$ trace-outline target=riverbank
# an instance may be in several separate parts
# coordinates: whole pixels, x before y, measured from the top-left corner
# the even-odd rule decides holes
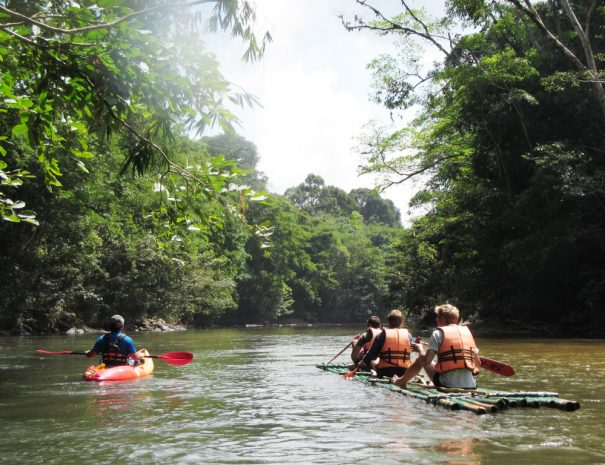
[[[540,324],[532,322],[508,321],[486,321],[482,320],[468,323],[474,335],[480,338],[564,338],[597,339],[605,338],[605,334],[601,328],[589,328],[567,325],[560,322],[553,322],[549,324]],[[220,325],[212,326],[216,329],[223,328],[274,328],[289,327],[296,328],[351,327],[352,334],[364,326],[347,323],[311,323],[289,319],[283,322],[275,323],[252,323],[240,325]],[[160,318],[155,319],[147,319],[130,324],[126,323],[125,332],[129,333],[148,332],[169,332],[191,330],[200,328],[183,325],[179,323],[167,322]],[[78,325],[56,333],[62,335],[101,334],[108,331],[102,328],[94,328],[84,325]],[[0,330],[0,336],[26,336],[52,334],[32,331],[25,327],[9,330]],[[425,338],[429,337],[434,328],[422,324],[418,321],[410,321],[408,326],[415,334]]]
[[[167,332],[182,331],[190,329],[183,325],[176,323],[170,323],[160,318],[156,319],[147,319],[130,324],[126,323],[125,332],[129,333],[144,332]],[[58,334],[63,335],[101,334],[107,332],[107,329],[99,328],[92,328],[86,325],[73,326],[64,331],[59,331]],[[4,330],[0,331],[0,336],[28,336],[41,334],[22,327],[11,330]]]

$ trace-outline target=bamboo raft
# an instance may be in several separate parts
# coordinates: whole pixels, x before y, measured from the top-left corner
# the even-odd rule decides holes
[[[530,407],[534,408],[545,407],[554,408],[567,411],[574,411],[580,408],[579,402],[560,398],[557,392],[545,392],[501,391],[492,389],[478,388],[474,390],[453,388],[437,388],[428,385],[428,380],[417,377],[415,382],[409,382],[404,390],[391,383],[389,379],[383,379],[373,378],[370,372],[357,371],[353,377],[356,381],[388,389],[406,396],[423,400],[428,403],[452,410],[463,410],[470,411],[478,415],[495,412],[516,407]],[[328,364],[324,363],[316,366],[322,370],[340,375],[346,375],[349,371],[346,364]]]

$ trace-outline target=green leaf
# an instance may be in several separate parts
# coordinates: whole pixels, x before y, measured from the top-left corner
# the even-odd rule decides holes
[[[28,131],[28,126],[22,123],[17,125],[12,128],[12,135],[15,136],[23,136],[27,135]]]
[[[34,218],[24,218],[23,221],[24,222],[30,223],[35,225],[38,226],[40,225],[39,221]]]
[[[30,210],[22,210],[18,215],[19,218],[24,219],[31,219],[36,217],[36,213],[34,211]],[[23,205],[25,205],[24,202]]]
[[[82,171],[87,174],[90,174],[89,170],[88,170],[83,162],[79,160],[77,160],[77,167]]]

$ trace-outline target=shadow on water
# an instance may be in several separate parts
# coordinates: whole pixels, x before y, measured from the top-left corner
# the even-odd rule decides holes
[[[91,337],[0,338],[0,421],[3,428],[0,443],[5,464],[77,464],[93,462],[144,464],[337,464],[349,463],[478,465],[563,464],[605,464],[601,446],[605,439],[601,426],[605,419],[605,396],[601,388],[605,379],[605,341],[522,340],[478,340],[482,353],[515,366],[516,376],[507,379],[484,371],[478,380],[482,386],[510,390],[559,391],[562,397],[579,400],[583,407],[574,413],[545,408],[519,408],[480,417],[468,412],[451,412],[390,391],[343,379],[315,368],[315,364],[328,361],[346,345],[356,328],[257,328],[199,331],[165,334],[135,334],[136,344],[156,354],[172,351],[193,351],[195,362],[178,368],[158,360],[153,376],[134,382],[110,383],[83,383],[79,377],[89,363],[84,357],[68,356],[41,357],[34,350],[81,350],[92,345]],[[338,360],[347,361],[348,350]]]

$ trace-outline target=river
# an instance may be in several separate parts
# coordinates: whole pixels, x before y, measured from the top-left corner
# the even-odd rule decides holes
[[[363,328],[321,328],[233,329],[133,334],[138,348],[147,347],[154,354],[189,350],[195,357],[191,364],[178,367],[157,359],[154,375],[138,381],[111,383],[85,383],[79,377],[90,363],[82,356],[40,356],[35,350],[82,350],[92,347],[93,336],[0,337],[0,464],[73,464],[94,463],[117,464],[348,464],[353,463],[478,465],[605,464],[605,391],[605,340],[477,339],[482,355],[513,364],[517,374],[509,379],[484,371],[479,375],[480,386],[511,390],[558,391],[562,397],[579,401],[582,409],[570,412],[546,408],[517,408],[480,416],[468,412],[448,410],[321,371],[315,365],[329,360],[349,342],[352,333]],[[345,362],[348,352],[337,360]]]

